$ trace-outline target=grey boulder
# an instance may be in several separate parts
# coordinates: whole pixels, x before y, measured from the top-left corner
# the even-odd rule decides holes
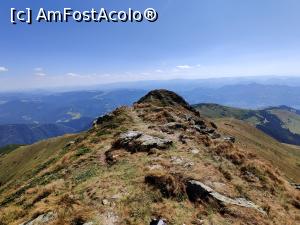
[[[113,147],[118,148],[124,148],[129,151],[132,152],[140,152],[145,151],[147,152],[154,148],[159,149],[165,149],[169,148],[172,144],[173,143],[172,141],[168,139],[155,137],[138,131],[128,131],[128,132],[121,134],[117,140],[113,145]]]

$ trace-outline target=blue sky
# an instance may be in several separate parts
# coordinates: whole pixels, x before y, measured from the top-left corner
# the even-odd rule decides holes
[[[174,0],[129,0],[125,1],[111,0],[46,0],[42,1],[30,0],[3,0],[0,4],[0,25],[1,31],[0,40],[0,90],[23,88],[39,88],[59,86],[72,86],[135,80],[168,79],[187,79],[215,77],[276,75],[285,75],[296,76],[300,75],[300,2],[296,0],[193,0],[186,1]],[[104,7],[108,9],[123,10],[130,8],[143,10],[149,7],[155,8],[159,14],[159,20],[154,23],[145,22],[141,23],[40,23],[11,25],[10,20],[10,11],[11,7],[19,9],[31,8],[35,11],[41,7],[50,10],[60,10],[65,7],[70,7],[76,10],[86,10]]]

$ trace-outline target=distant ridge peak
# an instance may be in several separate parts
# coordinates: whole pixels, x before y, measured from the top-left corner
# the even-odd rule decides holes
[[[150,103],[159,106],[181,106],[189,109],[191,108],[189,104],[180,96],[174,92],[164,89],[156,89],[158,90],[153,90],[151,91],[139,100],[137,103]]]

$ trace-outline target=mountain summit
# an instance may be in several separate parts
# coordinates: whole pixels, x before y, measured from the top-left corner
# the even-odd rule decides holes
[[[186,108],[190,108],[189,104],[180,96],[178,95],[174,92],[168,90],[162,89],[157,89],[159,90],[155,90],[151,91],[146,95],[140,99],[137,103],[141,104],[142,103],[150,103],[159,106],[179,106],[179,105]]]
[[[265,149],[247,148],[247,144],[223,131],[213,122],[200,116],[184,99],[173,92],[165,90],[156,90],[149,93],[131,107],[121,107],[110,113],[97,119],[91,129],[86,133],[58,138],[19,148],[0,157],[0,224],[48,224],[102,225],[144,224],[148,225],[166,224],[170,225],[195,224],[202,225],[217,224],[283,224],[291,225],[300,223],[299,213],[300,203],[299,192],[290,184],[284,174],[272,165],[267,158],[263,159],[254,153]]]

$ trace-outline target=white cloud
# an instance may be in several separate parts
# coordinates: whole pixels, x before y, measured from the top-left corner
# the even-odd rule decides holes
[[[155,70],[156,73],[162,73],[164,72],[160,69]]]
[[[34,69],[35,72],[34,75],[40,77],[44,77],[48,75],[44,72],[43,68],[39,67],[35,68]]]
[[[181,69],[189,69],[194,68],[192,66],[188,65],[180,65],[176,66],[176,68]]]
[[[7,72],[8,70],[6,67],[0,66],[0,72]]]
[[[37,76],[43,77],[48,75],[47,74],[43,72],[38,72],[34,74]]]
[[[39,72],[43,71],[43,68],[39,67],[35,68],[34,67],[34,71]]]
[[[66,76],[75,77],[81,77],[81,75],[71,72],[70,72],[66,74]]]

